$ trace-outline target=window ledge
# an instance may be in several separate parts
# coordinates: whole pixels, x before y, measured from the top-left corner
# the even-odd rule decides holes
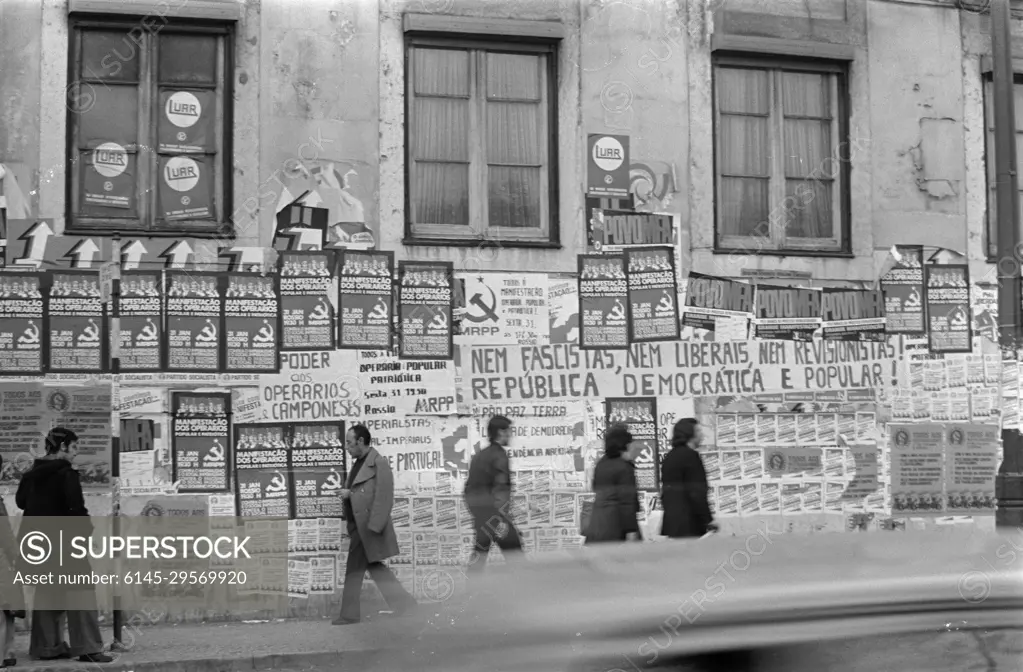
[[[787,257],[816,257],[850,259],[856,258],[854,254],[843,251],[821,250],[786,249],[758,249],[754,250],[741,248],[713,248],[712,253],[716,255],[731,255],[738,254],[760,256]]]
[[[210,228],[168,231],[164,230],[153,230],[137,228],[126,228],[120,229],[109,227],[103,227],[91,228],[87,226],[66,226],[64,234],[69,235],[99,238],[117,237],[126,238],[184,238],[208,240],[232,240],[236,237],[233,229],[226,232],[222,229]]]
[[[551,40],[561,40],[564,36],[564,30],[561,22],[512,19],[501,19],[457,16],[438,14],[406,13],[403,17],[403,28],[405,33],[434,33],[473,35],[489,35],[507,37],[540,38]]]
[[[560,243],[546,241],[512,240],[472,239],[424,238],[411,238],[407,237],[402,240],[403,245],[407,246],[462,247],[504,248],[541,249],[559,250],[564,248]]]

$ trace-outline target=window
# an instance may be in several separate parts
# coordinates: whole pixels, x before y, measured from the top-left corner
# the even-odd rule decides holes
[[[556,139],[556,99],[555,46],[547,44],[452,41],[446,38],[409,38],[406,66],[407,234],[410,240],[457,241],[496,240],[513,243],[552,243],[557,241]]]
[[[717,249],[792,252],[848,252],[848,161],[843,151],[847,134],[844,67],[828,63],[771,61],[763,57],[717,58],[714,67],[716,195],[716,243]]]
[[[994,110],[993,80],[989,73],[985,78],[984,100],[986,124],[986,150],[985,154],[988,193],[987,206],[987,252],[990,259],[998,256],[997,212],[997,173]],[[1014,82],[1014,93],[1017,157],[1023,157],[1023,75],[1016,74]],[[1021,221],[1023,221],[1023,196],[1021,196]],[[1023,192],[1023,180],[1019,180],[1018,188]]]
[[[166,23],[159,19],[120,22],[79,20],[72,23],[68,97],[68,231],[87,233],[222,235],[229,232],[231,162],[228,129],[230,125],[230,36],[226,27]]]

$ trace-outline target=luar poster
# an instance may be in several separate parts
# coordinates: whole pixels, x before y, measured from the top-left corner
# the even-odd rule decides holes
[[[454,294],[453,287],[453,264],[449,262],[403,262],[399,263],[399,290],[398,294],[399,332],[398,357],[404,359],[453,359],[453,326],[452,321]]]
[[[173,481],[179,483],[178,493],[202,492],[230,492],[230,423],[231,393],[172,392],[171,406],[172,416],[172,433],[171,444]]]
[[[75,373],[98,373],[108,370],[109,331],[106,317],[106,306],[102,298],[99,273],[90,271],[61,271],[52,274],[47,307],[48,360],[47,367],[48,372]]]
[[[680,336],[679,313],[677,303],[678,291],[674,263],[674,250],[669,247],[651,248],[628,248],[624,252],[628,293],[628,318],[630,343],[679,340]]]
[[[923,246],[896,246],[898,257],[896,264],[881,280],[881,286],[885,301],[886,329],[887,334],[923,335],[927,330],[924,311],[926,291],[923,274]]]
[[[39,374],[43,373],[43,335],[47,328],[41,282],[42,275],[36,274],[5,274],[0,277],[0,375],[16,375]]]
[[[578,255],[579,277],[579,348],[584,350],[629,349],[628,286],[625,270],[625,259],[623,255]]]
[[[821,290],[808,288],[761,285],[757,285],[755,294],[756,316],[754,322],[755,337],[763,339],[784,340],[807,342],[811,341],[813,334],[821,327]]]
[[[936,266],[928,265],[924,269],[928,323],[928,342],[930,351],[936,354],[959,353],[970,353],[972,348],[972,334],[969,271],[967,265],[948,265]]]
[[[885,323],[885,302],[882,292],[878,290],[835,289],[825,288],[823,292],[823,338],[827,340],[860,341],[882,342],[886,340]]]
[[[753,317],[755,292],[755,286],[748,283],[691,272],[687,280],[685,296],[685,306],[681,321],[684,326],[714,331],[717,319],[742,318],[749,319]]]
[[[119,320],[120,345],[118,354],[119,360],[119,373],[133,373],[159,371],[161,367],[161,354],[165,337],[163,326],[163,300],[160,292],[161,274],[157,272],[123,271],[119,283],[119,290],[114,293],[114,314]]]
[[[164,369],[171,372],[198,372],[205,373],[222,371],[222,353],[221,324],[223,313],[223,303],[220,274],[214,273],[166,271],[166,299],[167,336],[164,355]]]
[[[341,265],[338,304],[339,349],[390,350],[392,346],[392,325],[394,252],[359,251],[346,249],[340,252]],[[437,295],[429,305],[444,308],[443,284],[436,284],[442,294]],[[434,352],[443,352],[443,343],[438,341],[432,345]],[[430,285],[424,285],[420,297],[426,297],[429,293]],[[440,283],[440,279],[435,276],[426,276]]]
[[[660,461],[658,443],[658,419],[656,398],[607,398],[605,405],[606,428],[620,423],[626,425],[633,436],[633,441],[642,445],[634,460],[637,483],[640,490],[655,492],[659,491],[659,469]]]
[[[161,217],[169,221],[196,219],[206,219],[213,216],[212,203],[213,184],[211,166],[205,155],[159,157],[161,179],[158,192]]]
[[[196,89],[192,90],[176,90],[170,89],[160,91],[160,101],[162,112],[158,121],[159,151],[173,153],[203,153],[215,151],[215,135],[211,130],[215,117],[215,100],[213,91]]]
[[[346,460],[343,441],[345,426],[343,422],[330,423],[297,423],[292,426],[292,484],[293,510],[295,518],[339,518],[342,514],[342,501],[338,493],[345,486]]]
[[[224,370],[233,373],[261,373],[278,372],[280,368],[279,344],[278,334],[280,330],[280,307],[276,277],[239,273],[229,273],[227,279],[224,306],[225,359]]]
[[[278,260],[280,279],[280,296],[282,316],[281,333],[281,351],[334,350],[335,345],[334,307],[330,297],[333,292],[333,274],[336,262],[333,251],[280,251]]]
[[[264,425],[239,425],[235,428],[236,492],[237,515],[241,517],[270,517],[291,518],[290,494],[288,474],[290,470],[288,445],[289,441],[287,426],[279,424]]]

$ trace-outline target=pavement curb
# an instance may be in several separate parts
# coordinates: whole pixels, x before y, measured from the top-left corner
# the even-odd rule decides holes
[[[252,657],[217,657],[171,661],[112,662],[108,664],[84,663],[74,661],[58,664],[41,665],[35,663],[21,664],[11,669],[15,672],[22,670],[33,672],[69,672],[73,671],[104,672],[249,672],[266,670],[289,669],[304,667],[359,670],[374,663],[387,651],[383,649],[365,649],[366,650],[330,651],[274,654]]]

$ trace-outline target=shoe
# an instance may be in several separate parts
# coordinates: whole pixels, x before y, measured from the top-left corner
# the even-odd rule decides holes
[[[38,659],[44,661],[61,660],[65,660],[71,658],[70,654],[66,652],[53,656],[45,657],[41,657]]]
[[[332,620],[332,625],[349,625],[356,624],[360,623],[360,619],[351,619],[340,617]]]
[[[101,653],[95,653],[93,654],[86,654],[78,657],[79,662],[104,663],[110,663],[114,661],[114,657]]]
[[[7,659],[3,659],[0,663],[0,668],[16,667],[17,661],[15,658],[9,658]]]

